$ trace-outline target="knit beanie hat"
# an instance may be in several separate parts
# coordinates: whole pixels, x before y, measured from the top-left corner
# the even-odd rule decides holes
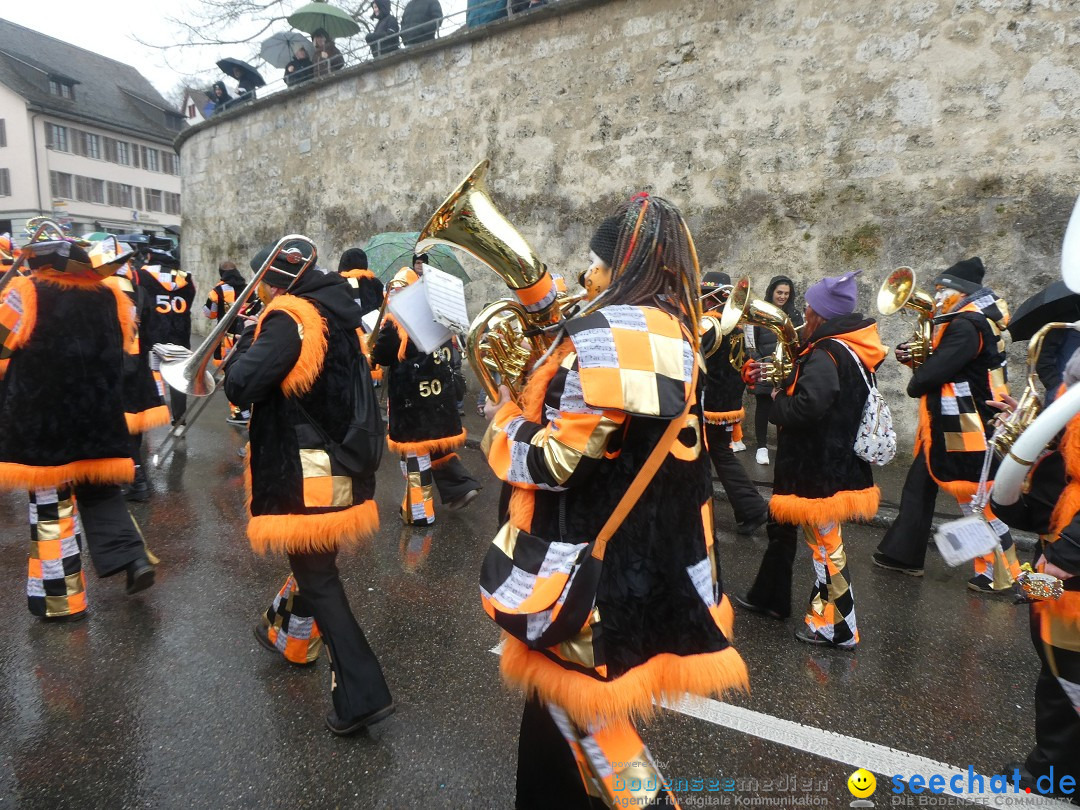
[[[702,276],[701,283],[701,292],[704,294],[713,291],[722,286],[731,284],[730,275],[721,271],[709,271]]]
[[[844,315],[852,314],[855,310],[857,302],[857,287],[856,278],[862,274],[862,269],[835,277],[827,277],[809,287],[805,295],[806,302],[819,316],[826,320]]]
[[[985,268],[980,257],[976,256],[957,262],[939,275],[934,280],[934,285],[940,285],[966,293],[973,293],[982,288]]]
[[[622,220],[622,216],[612,216],[605,219],[597,229],[589,243],[590,250],[609,267],[613,268],[615,264],[615,253]]]
[[[278,289],[288,290],[307,269],[314,265],[317,257],[311,246],[304,242],[292,241],[284,246],[262,279],[266,284]],[[272,243],[265,246],[250,262],[251,269],[257,273],[269,257],[276,244]]]
[[[368,258],[365,251],[359,248],[349,248],[343,252],[339,260],[338,268],[338,272],[342,272],[350,270],[368,270]]]

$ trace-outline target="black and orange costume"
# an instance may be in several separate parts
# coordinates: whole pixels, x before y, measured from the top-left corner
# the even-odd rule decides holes
[[[952,283],[963,297],[952,310],[934,317],[933,350],[929,358],[914,370],[907,388],[908,396],[919,399],[919,418],[914,459],[904,484],[898,516],[883,538],[874,557],[876,565],[921,576],[931,531],[934,506],[939,488],[952,495],[965,513],[970,512],[970,501],[976,493],[996,412],[985,403],[1007,392],[1005,376],[1005,348],[1001,333],[1009,320],[1005,303],[982,284],[983,265],[977,258],[959,262],[938,278]],[[1004,554],[996,551],[974,560],[975,575],[968,583],[973,590],[1009,592],[1019,571],[1015,547],[1008,528],[987,505],[984,514],[1000,540]],[[990,469],[991,483],[996,466]]]
[[[806,630],[797,632],[799,639],[853,650],[859,641],[854,598],[840,524],[854,518],[869,519],[877,513],[880,497],[870,465],[852,450],[869,393],[863,373],[874,372],[887,355],[874,321],[854,312],[825,319],[797,350],[794,372],[774,401],[769,418],[778,428],[777,450],[768,531],[769,543],[756,578],[743,603],[747,608],[781,618],[791,615],[792,572],[799,526],[813,555],[816,578],[804,617]],[[854,302],[854,275],[848,274],[836,280],[850,285]]]
[[[721,482],[732,508],[739,533],[750,533],[766,521],[768,510],[767,505],[754,486],[741,463],[736,459],[731,446],[735,440],[734,429],[744,419],[743,397],[745,385],[739,372],[731,364],[732,340],[742,340],[741,332],[720,336],[718,322],[713,318],[706,318],[705,323],[708,327],[701,336],[702,351],[705,356],[704,376],[705,380],[703,399],[706,444],[716,475]],[[727,274],[714,271],[703,276],[702,289],[703,296],[731,282]]]
[[[333,731],[393,707],[380,666],[349,606],[336,566],[337,552],[371,537],[378,529],[374,470],[362,476],[339,467],[325,440],[342,441],[351,417],[355,375],[371,384],[356,334],[360,314],[342,278],[310,268],[315,260],[304,243],[280,256],[265,276],[266,284],[282,292],[264,309],[257,325],[246,330],[225,369],[225,391],[231,401],[251,410],[248,482],[250,516],[247,533],[252,547],[259,552],[287,553],[293,573],[256,630],[259,639],[297,664],[312,661],[318,655],[318,638],[326,643],[333,672],[333,711],[326,721]],[[253,269],[260,267],[269,256],[269,247],[252,261]]]
[[[7,361],[0,385],[0,438],[0,487],[29,489],[31,509],[31,545],[27,591],[30,611],[36,616],[55,619],[82,617],[87,605],[81,558],[82,541],[86,539],[97,575],[104,577],[127,570],[129,594],[150,586],[155,578],[142,539],[127,510],[119,484],[132,482],[134,471],[124,401],[124,352],[135,344],[134,308],[126,295],[104,284],[84,250],[72,243],[58,240],[26,246],[30,276],[15,278],[5,290],[0,309],[0,358]],[[115,271],[116,264],[98,268],[103,275]]]
[[[695,372],[697,343],[686,327],[695,317],[681,318],[657,306],[612,304],[567,320],[564,334],[529,377],[519,405],[508,401],[496,414],[483,441],[491,468],[511,489],[508,517],[493,545],[516,564],[540,572],[545,562],[522,557],[519,542],[528,533],[551,558],[596,538],[674,418],[684,423],[659,467],[608,543],[591,616],[577,634],[554,647],[534,645],[504,634],[502,675],[529,695],[522,722],[518,757],[517,808],[591,806],[589,796],[607,806],[655,807],[673,800],[632,722],[653,712],[654,700],[683,694],[716,695],[748,684],[745,664],[730,643],[733,613],[724,593],[713,541],[711,475],[702,440],[701,377]],[[688,234],[670,202],[640,195],[604,224],[614,233],[610,247],[633,265],[624,278],[632,285],[657,261],[682,261],[689,278],[664,270],[659,283],[675,285],[697,299],[697,266],[689,264]],[[509,583],[494,594],[482,593],[486,604],[510,606],[523,595]],[[539,639],[545,613],[522,616],[528,638]],[[683,249],[656,247],[658,238],[673,234]],[[688,305],[682,297],[668,306]]]
[[[232,307],[247,283],[233,264],[224,262],[219,268],[220,281],[211,289],[204,306],[203,315],[210,320],[216,320],[224,316]],[[227,332],[222,341],[214,351],[214,360],[220,364],[235,344],[236,340],[243,330],[244,322],[238,317]],[[238,408],[229,402],[229,419],[235,421],[247,421],[250,417],[250,413]],[[253,296],[253,303],[246,308],[245,314],[255,316],[260,302]]]
[[[481,485],[469,472],[455,450],[465,444],[466,436],[457,408],[450,342],[428,354],[421,353],[392,315],[387,315],[371,353],[372,362],[384,367],[388,396],[388,447],[401,456],[401,468],[406,481],[406,490],[401,509],[403,523],[418,526],[432,525],[435,519],[432,485],[437,486],[443,505],[453,505],[480,489]],[[404,268],[394,277],[411,284],[419,278],[413,270]]]
[[[1075,416],[1068,424],[1058,447],[1038,461],[1030,473],[1021,500],[1010,506],[992,505],[999,517],[1013,527],[1039,533],[1041,553],[1045,560],[1072,576],[1064,581],[1066,589],[1060,600],[1033,601],[1030,606],[1031,638],[1041,664],[1035,687],[1035,745],[1024,763],[1025,777],[1032,782],[1055,771],[1050,783],[1057,785],[1065,774],[1080,782],[1080,416]]]
[[[138,283],[148,294],[151,304],[145,329],[147,341],[146,350],[152,350],[154,344],[167,343],[190,348],[191,326],[191,313],[196,293],[194,281],[188,273],[180,269],[177,263],[169,253],[149,249],[147,263],[138,270]],[[182,393],[170,388],[168,395],[173,424],[178,423],[186,413],[187,397]],[[160,361],[157,355],[151,352],[151,363],[155,372],[160,368]]]
[[[358,248],[350,248],[343,252],[339,260],[338,272],[348,283],[354,299],[360,308],[362,317],[379,309],[383,301],[384,291],[383,284],[368,267],[366,252]],[[382,382],[383,370],[377,365],[373,365],[371,370],[373,379],[377,385]],[[359,335],[362,341],[366,343],[366,335],[361,327]]]

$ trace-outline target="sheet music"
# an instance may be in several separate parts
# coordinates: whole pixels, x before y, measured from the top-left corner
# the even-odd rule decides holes
[[[365,333],[370,334],[374,328],[376,322],[379,316],[379,309],[374,309],[366,315],[362,317],[362,326]]]
[[[464,293],[464,284],[462,280],[450,274],[428,265],[424,265],[422,281],[426,289],[428,303],[436,321],[459,335],[464,335],[468,330],[470,323]]]
[[[999,539],[985,519],[977,514],[942,524],[939,531],[935,534],[935,542],[946,563],[952,567],[992,551],[997,546]]]
[[[427,291],[422,279],[408,287],[392,293],[389,299],[388,308],[422,353],[430,353],[451,339],[451,331],[436,321],[428,301]]]

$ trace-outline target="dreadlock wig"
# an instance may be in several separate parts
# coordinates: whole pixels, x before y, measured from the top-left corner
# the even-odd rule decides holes
[[[610,287],[594,301],[587,311],[618,304],[655,306],[676,315],[696,338],[696,325],[700,319],[700,269],[692,237],[680,212],[669,200],[642,192],[636,195],[622,205],[604,224],[618,223]]]

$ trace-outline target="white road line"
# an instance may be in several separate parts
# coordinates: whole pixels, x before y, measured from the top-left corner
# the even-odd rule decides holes
[[[945,792],[939,795],[978,805],[1001,806],[995,800],[1008,801],[1009,807],[1035,807],[1050,810],[1068,810],[1075,805],[1051,798],[1012,793],[1011,780],[1006,794],[990,794],[990,778],[981,774],[986,793],[968,792],[968,770],[889,747],[714,700],[688,696],[675,703],[662,702],[663,707],[694,718],[854,767],[863,768],[884,776],[921,774],[926,779],[939,774],[945,778]],[[873,796],[878,804],[893,797],[891,781],[882,780]],[[961,774],[964,793],[953,793],[949,788],[949,779]],[[926,789],[921,795],[905,791],[903,797],[917,803],[919,797],[939,798]],[[502,641],[488,651],[499,656],[502,650]]]

